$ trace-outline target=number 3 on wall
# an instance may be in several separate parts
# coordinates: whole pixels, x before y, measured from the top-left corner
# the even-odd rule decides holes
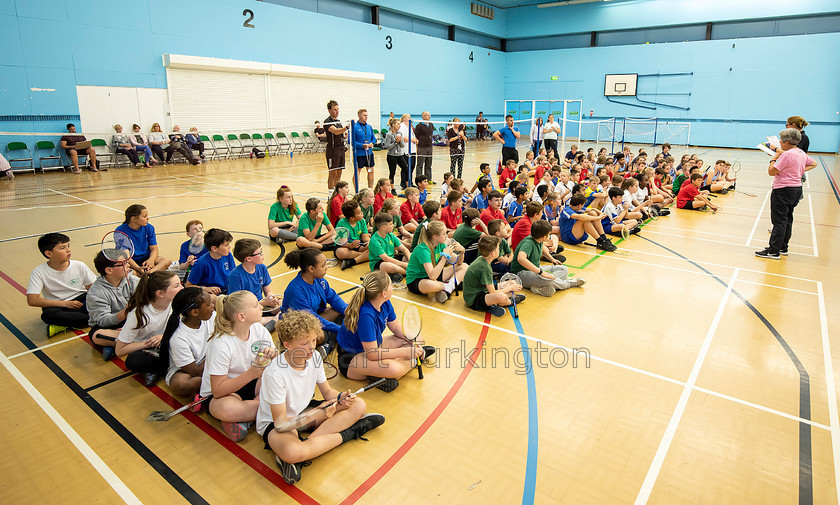
[[[244,9],[246,10],[243,10],[243,16],[248,16],[248,18],[244,21],[243,26],[244,27],[251,28],[255,28],[255,26],[249,22],[254,19],[254,14],[252,10],[248,9]]]
[[[386,43],[385,45],[386,49],[391,50],[393,46],[392,42],[392,38],[389,34],[387,37],[386,35]]]

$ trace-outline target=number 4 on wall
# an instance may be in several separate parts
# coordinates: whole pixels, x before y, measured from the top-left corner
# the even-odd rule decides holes
[[[472,63],[474,60],[474,56],[472,50],[469,55],[469,58],[468,58]]]

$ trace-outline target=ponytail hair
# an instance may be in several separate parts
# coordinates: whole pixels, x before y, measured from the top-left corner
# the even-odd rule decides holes
[[[333,193],[330,196],[327,207],[327,215],[330,220],[335,218],[339,218],[339,216],[334,216],[332,213],[332,200],[339,196],[339,190],[349,185],[346,181],[340,181],[336,183]]]
[[[318,262],[318,256],[322,254],[321,250],[314,248],[306,248],[304,249],[298,249],[288,252],[285,256],[284,261],[288,267],[294,269],[299,268],[302,272],[306,272],[308,268],[317,266]]]
[[[253,296],[252,292],[243,290],[226,295],[218,295],[216,301],[215,309],[216,313],[214,333],[210,337],[211,339],[223,334],[233,335],[234,331],[233,327],[235,316],[243,311],[249,295]]]
[[[278,190],[276,196],[277,201],[281,202],[282,197],[287,193],[293,193],[290,187],[286,185],[282,185]],[[292,218],[297,212],[297,206],[293,194],[291,198],[291,204],[287,210]]]
[[[175,272],[169,271],[159,271],[149,274],[143,274],[141,277],[137,287],[129,299],[126,308],[126,313],[135,311],[137,326],[133,329],[139,329],[148,324],[148,318],[143,311],[144,307],[154,302],[157,291],[167,289],[172,278],[176,276]]]
[[[419,236],[418,243],[422,243],[426,245],[433,254],[435,246],[432,244],[432,238],[439,235],[445,231],[445,224],[441,221],[430,221],[432,222],[427,222],[418,227]]]
[[[374,299],[387,289],[391,282],[387,273],[381,270],[375,270],[365,276],[360,287],[356,289],[345,311],[344,325],[349,331],[353,332],[357,331],[358,327],[359,311],[365,300],[370,301]]]
[[[376,183],[373,190],[374,194],[379,194],[380,191],[382,186],[388,182],[389,182],[389,178],[380,178]]]
[[[188,315],[191,310],[199,308],[206,296],[202,288],[193,286],[183,289],[176,294],[172,302],[172,312],[168,319],[160,342],[159,351],[159,367],[158,374],[165,375],[169,366],[170,355],[169,351],[170,345],[170,339],[179,326],[182,319]]]
[[[354,196],[355,201],[361,206],[364,199],[369,195],[373,195],[373,191],[369,188],[362,188],[364,189],[360,189],[358,193]]]
[[[143,210],[146,210],[146,207],[140,204],[133,204],[128,207],[124,212],[125,218],[124,224],[129,224],[132,217],[136,217],[140,216]]]

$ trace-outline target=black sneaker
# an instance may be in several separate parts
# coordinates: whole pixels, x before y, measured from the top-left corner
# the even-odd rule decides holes
[[[433,346],[424,345],[423,347],[424,351],[424,355],[422,359],[423,360],[425,360],[435,354],[436,350],[437,349]]]
[[[559,244],[557,248],[556,253],[562,253],[565,249],[563,245],[561,244]]]
[[[494,305],[490,307],[489,307],[487,312],[488,312],[493,316],[498,317],[502,317],[506,314],[506,310],[502,307],[498,305]]]
[[[287,463],[278,456],[274,457],[279,468],[282,476],[285,482],[290,485],[293,485],[301,479],[301,469],[303,465],[301,463],[295,464],[291,463]]]
[[[717,193],[724,195],[728,193],[730,191],[726,188],[722,189]]]
[[[396,283],[401,282],[405,279],[405,276],[401,274],[397,273],[393,274],[390,274],[390,278],[392,283]]]
[[[521,293],[518,293],[514,295],[514,301],[517,305],[518,304],[522,302],[526,299],[526,296],[525,295]]]
[[[324,243],[326,244],[322,244],[322,251],[335,251],[336,247],[337,246],[333,243]]]
[[[642,230],[643,229],[639,226],[637,226],[630,230],[631,235],[632,234],[637,234],[641,232]]]
[[[399,385],[397,379],[390,378],[386,378],[384,383],[376,387],[387,393],[389,393],[396,389]],[[381,379],[377,377],[368,377],[368,383],[371,384]]]
[[[357,264],[354,260],[350,259],[345,259],[341,261],[340,270],[345,270],[353,267]]]
[[[396,190],[392,188],[391,190],[391,194],[394,196],[397,196],[397,192]]]
[[[788,248],[781,250],[780,249],[779,254],[783,256],[787,256],[789,253]]]
[[[151,372],[149,373],[144,373],[143,378],[144,376],[144,383],[146,387],[151,387],[155,385],[158,380],[158,377],[156,373]]]
[[[363,437],[367,432],[380,426],[385,422],[385,418],[383,415],[376,413],[368,413],[363,416],[348,429],[353,432],[354,438],[365,440]]]
[[[566,262],[566,258],[564,255],[557,253],[551,255],[553,258],[562,263],[564,263]]]
[[[760,251],[756,251],[755,254],[757,257],[771,259],[780,259],[780,255],[781,254],[772,252],[768,249],[767,249]]]

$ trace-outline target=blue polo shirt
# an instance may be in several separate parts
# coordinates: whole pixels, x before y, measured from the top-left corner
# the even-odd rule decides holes
[[[156,236],[153,225],[149,224],[142,226],[137,230],[133,230],[129,225],[124,223],[116,228],[115,231],[123,233],[129,237],[133,244],[134,248],[134,254],[132,258],[136,262],[141,263],[150,257],[150,245],[157,245]]]
[[[576,221],[570,217],[578,212],[572,209],[571,206],[568,205],[564,207],[559,216],[559,226],[561,234],[565,234],[570,233]]]
[[[385,301],[378,312],[370,302],[366,300],[360,308],[356,332],[351,332],[343,324],[338,333],[338,342],[342,349],[348,352],[355,353],[360,353],[364,351],[363,342],[376,342],[378,347],[382,342],[382,334],[387,326],[387,323],[396,320],[396,315],[393,307],[390,301]]]
[[[516,148],[516,138],[513,132],[519,132],[519,127],[515,126],[511,129],[510,127],[504,126],[498,130],[499,133],[504,142],[504,147],[512,148]]]
[[[316,278],[311,285],[298,273],[285,289],[281,309],[282,313],[290,309],[307,311],[319,318],[322,328],[327,331],[338,332],[340,327],[335,323],[325,319],[319,315],[329,306],[336,311],[343,314],[348,306],[331,287],[326,279]]]
[[[186,263],[187,259],[190,255],[194,255],[197,259],[205,255],[208,251],[206,247],[202,246],[202,248],[199,252],[194,254],[190,252],[189,247],[191,243],[191,240],[188,240],[181,244],[179,258],[179,264]]]
[[[210,254],[206,254],[197,260],[193,265],[187,280],[192,284],[204,287],[217,287],[221,289],[223,293],[227,293],[228,279],[235,266],[235,261],[231,252],[226,257],[222,257],[214,260]]]
[[[267,267],[263,264],[259,264],[255,265],[255,271],[252,275],[246,271],[241,264],[233,269],[228,277],[227,286],[227,292],[230,293],[243,290],[252,292],[260,301],[264,298],[263,291],[263,287],[270,285],[271,279]]]
[[[489,207],[487,200],[480,192],[472,199],[471,207],[479,210],[483,210]]]

